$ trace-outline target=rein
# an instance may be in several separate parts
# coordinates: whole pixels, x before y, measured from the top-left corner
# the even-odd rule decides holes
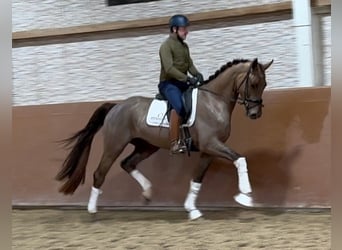
[[[221,95],[213,91],[206,88],[201,88],[203,87],[199,86],[198,89],[204,91],[208,92],[219,97],[224,100],[225,99],[224,96]]]

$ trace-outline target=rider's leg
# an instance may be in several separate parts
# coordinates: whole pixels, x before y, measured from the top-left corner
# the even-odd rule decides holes
[[[182,94],[181,90],[176,86],[170,83],[165,83],[165,81],[160,89],[160,92],[167,98],[173,109],[171,110],[170,121],[169,137],[170,143],[170,149],[171,153],[180,153],[185,152],[186,148],[181,142],[180,144],[179,135],[179,129],[181,122],[181,118],[180,113],[181,115],[183,111],[182,100],[181,98]]]
[[[173,153],[181,153],[185,152],[186,148],[182,143],[180,143],[179,137],[180,117],[177,113],[176,110],[172,109],[171,111],[170,118],[169,141],[170,139],[170,152]]]

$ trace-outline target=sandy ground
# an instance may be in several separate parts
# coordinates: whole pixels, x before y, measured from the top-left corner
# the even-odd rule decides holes
[[[51,250],[78,249],[82,250],[95,249],[145,249],[149,250],[168,249],[196,249],[200,250],[241,249],[312,249],[323,250],[330,249],[331,227],[331,210],[293,210],[281,211],[273,209],[264,209],[250,210],[236,208],[219,211],[204,211],[205,219],[192,222],[188,221],[186,211],[135,211],[101,210],[94,216],[89,215],[85,210],[69,210],[47,209],[22,210],[14,209],[12,213],[12,250],[34,250],[38,249]]]

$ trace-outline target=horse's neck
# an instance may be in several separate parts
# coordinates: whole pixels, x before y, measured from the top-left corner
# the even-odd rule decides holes
[[[209,85],[208,88],[212,91],[223,97],[224,101],[230,104],[231,100],[235,100],[236,101],[238,93],[237,94],[237,89],[239,84],[243,79],[243,77],[245,69],[244,65],[238,66],[240,65],[237,65],[230,68],[223,72],[214,79],[212,81]]]

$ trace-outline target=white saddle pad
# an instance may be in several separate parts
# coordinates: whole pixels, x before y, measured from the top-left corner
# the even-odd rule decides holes
[[[150,107],[149,108],[146,120],[147,124],[151,126],[154,126],[169,127],[169,123],[166,115],[167,107],[167,101],[154,99],[151,103]],[[187,122],[188,123],[181,125],[184,127],[189,127],[193,125],[195,118],[196,114],[197,98],[198,90],[196,87],[192,92],[192,109],[191,114]]]

